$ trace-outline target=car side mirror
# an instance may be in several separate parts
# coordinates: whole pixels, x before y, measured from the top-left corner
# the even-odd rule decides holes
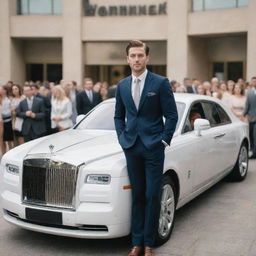
[[[205,119],[203,119],[199,118],[195,120],[194,123],[194,129],[197,136],[201,136],[201,132],[202,130],[206,130],[210,128],[211,127],[210,124],[209,120]]]
[[[76,119],[76,124],[77,124],[86,116],[82,114],[80,115],[78,115]]]

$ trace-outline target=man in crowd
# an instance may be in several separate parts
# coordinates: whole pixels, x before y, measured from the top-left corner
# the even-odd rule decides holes
[[[46,131],[45,127],[44,116],[45,118],[45,113],[43,100],[37,97],[33,96],[33,92],[31,86],[27,85],[23,87],[23,92],[26,97],[25,99],[21,101],[16,111],[16,115],[24,119],[22,126],[22,133],[24,137],[25,142],[38,138],[44,135]]]
[[[48,135],[52,133],[51,124],[51,102],[49,98],[39,93],[39,86],[36,84],[34,84],[30,87],[32,88],[33,96],[38,98],[42,99],[44,104],[45,115],[44,122],[45,120],[46,134],[44,135]]]
[[[77,96],[76,100],[77,112],[78,115],[82,114],[86,114],[94,107],[101,102],[101,99],[100,94],[93,91],[93,82],[91,78],[85,78],[84,81],[84,85],[83,83],[84,90],[80,92]]]
[[[186,88],[186,92],[189,93],[194,93],[192,86],[192,82],[191,79],[187,78],[184,78],[183,83],[184,87]]]
[[[250,143],[253,154],[252,153],[251,159],[256,159],[256,77],[252,77],[251,82],[251,89],[248,91],[247,96],[246,104],[245,108],[244,115],[247,115],[249,123],[250,137]]]
[[[132,75],[120,81],[117,87],[115,114],[114,118],[116,130],[119,142],[124,151],[126,159],[128,172],[132,188],[132,225],[131,227],[133,247],[128,256],[139,256],[144,252],[144,256],[153,256],[152,248],[155,244],[159,220],[164,157],[164,151],[165,147],[170,145],[177,121],[177,111],[171,87],[168,79],[149,72],[146,67],[149,60],[149,47],[144,43],[137,40],[133,40],[128,45],[126,49],[127,61],[131,69]],[[165,118],[165,125],[163,122],[163,115]]]

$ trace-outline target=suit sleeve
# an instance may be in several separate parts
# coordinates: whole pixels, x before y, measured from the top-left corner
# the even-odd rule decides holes
[[[76,97],[76,102],[77,114],[79,115],[83,114],[82,107],[82,99],[81,95],[82,97],[81,93],[78,93]]]
[[[160,102],[163,114],[165,118],[165,123],[162,140],[163,139],[167,144],[170,144],[172,138],[175,131],[176,125],[178,120],[178,116],[177,109],[174,97],[171,86],[168,80],[169,79],[165,79],[160,86]]]
[[[125,107],[122,100],[120,93],[120,85],[118,85],[116,93],[116,99],[115,112],[114,119],[116,131],[118,137],[119,139],[119,137],[123,131],[125,127]]]
[[[248,115],[250,105],[249,102],[249,92],[246,98],[246,100],[245,109],[243,114],[244,116]]]
[[[27,116],[26,117],[26,112],[23,110],[22,105],[23,104],[21,101],[16,109],[16,116],[22,118],[26,118]]]
[[[38,104],[39,104],[39,109],[37,113],[35,113],[35,118],[33,119],[38,120],[42,120],[45,116],[45,111],[44,104],[43,100],[40,100]]]

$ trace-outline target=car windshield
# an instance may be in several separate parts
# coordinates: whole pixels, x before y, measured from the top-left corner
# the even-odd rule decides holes
[[[111,101],[113,102],[105,102],[99,105],[86,116],[75,128],[80,130],[87,129],[108,130],[115,130],[114,120],[114,116],[115,102]],[[180,124],[181,119],[183,115],[185,107],[185,104],[180,102],[176,102],[178,113],[178,122],[176,127],[176,131],[177,130]]]

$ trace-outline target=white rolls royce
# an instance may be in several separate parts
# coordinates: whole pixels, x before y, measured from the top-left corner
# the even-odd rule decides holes
[[[131,205],[131,187],[127,173],[125,157],[117,139],[113,120],[115,104],[115,99],[110,99],[103,102],[96,107],[86,116],[79,116],[77,124],[71,129],[26,143],[11,150],[2,157],[0,171],[0,194],[2,202],[4,220],[23,228],[35,231],[64,236],[87,238],[114,238],[128,235],[130,231]],[[218,100],[210,97],[190,94],[175,94],[179,118],[175,133],[170,146],[165,149],[164,178],[162,188],[162,198],[157,241],[159,245],[168,240],[173,228],[176,210],[219,181],[226,176],[235,181],[242,181],[246,176],[248,168],[248,152],[249,146],[248,125],[239,120]]]

